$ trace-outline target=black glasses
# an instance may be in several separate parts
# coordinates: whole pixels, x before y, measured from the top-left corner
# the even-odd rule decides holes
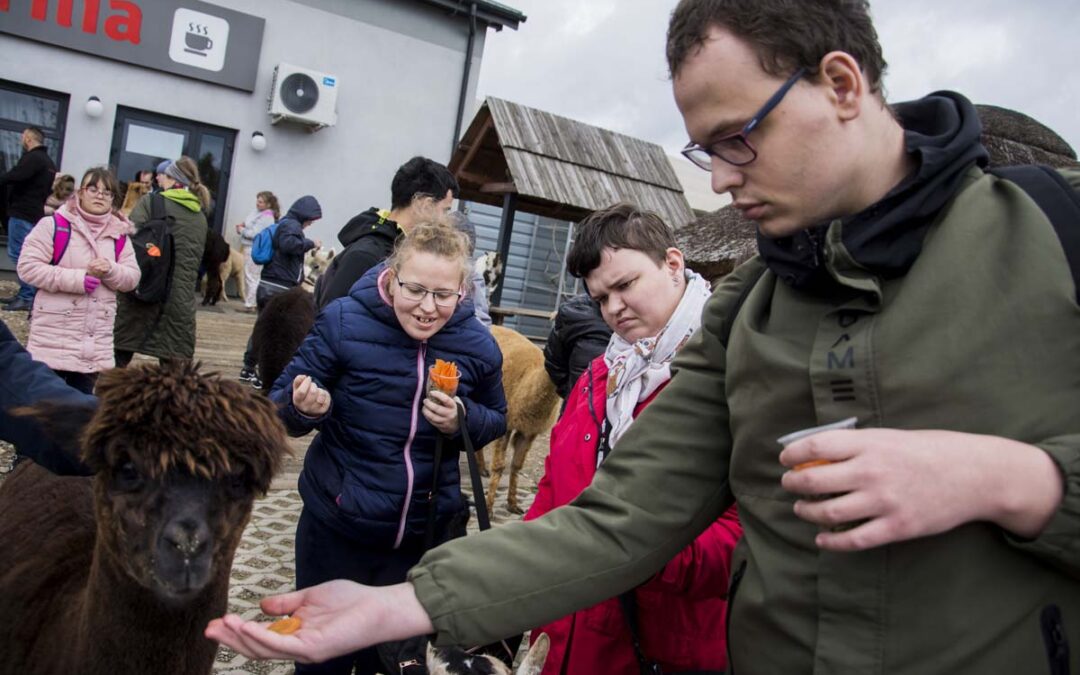
[[[754,161],[757,157],[757,152],[746,138],[781,101],[794,84],[805,75],[805,68],[800,68],[774,93],[762,107],[743,127],[739,132],[723,137],[704,146],[690,142],[681,152],[684,156],[701,169],[711,171],[712,158],[716,157],[735,166],[744,166]]]
[[[462,291],[434,290],[428,289],[418,284],[403,281],[399,279],[395,279],[398,285],[401,290],[401,294],[404,299],[411,302],[421,303],[428,294],[431,294],[436,305],[444,307],[450,307],[456,305],[462,296]]]

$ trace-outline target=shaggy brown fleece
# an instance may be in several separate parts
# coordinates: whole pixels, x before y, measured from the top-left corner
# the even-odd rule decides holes
[[[86,417],[58,405],[38,405],[32,410],[49,434],[72,443],[81,438],[84,461],[98,473],[92,478],[55,476],[29,461],[21,464],[0,488],[0,675],[66,673],[96,675],[151,672],[173,675],[207,675],[218,647],[201,634],[207,622],[226,611],[230,565],[256,494],[265,492],[287,449],[284,430],[271,403],[238,383],[199,373],[199,366],[181,362],[107,371],[98,381],[99,407],[84,430],[77,428]],[[209,581],[180,593],[161,576],[162,542],[180,544],[167,531],[188,516],[205,524],[192,544],[205,550],[200,559]]]

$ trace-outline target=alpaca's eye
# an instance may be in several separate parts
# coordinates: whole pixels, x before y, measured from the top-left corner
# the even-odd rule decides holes
[[[142,484],[142,476],[132,461],[126,461],[119,465],[116,469],[113,476],[114,485],[117,489],[124,490],[131,490],[136,489]]]
[[[229,492],[235,495],[242,495],[248,490],[248,481],[244,473],[237,473],[229,476],[227,480],[227,488]]]

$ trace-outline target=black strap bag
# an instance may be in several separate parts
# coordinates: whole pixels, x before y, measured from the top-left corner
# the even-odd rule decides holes
[[[165,209],[164,198],[159,194],[152,194],[150,198],[151,213],[150,219],[139,228],[130,238],[141,275],[138,285],[129,295],[142,302],[150,304],[164,303],[168,299],[171,287],[174,265],[173,217],[168,215]]]
[[[380,644],[376,646],[383,667],[389,675],[421,675],[428,672],[426,666],[426,649],[430,640],[425,635],[407,640]],[[465,424],[465,411],[462,403],[458,402],[457,408],[460,425],[460,433],[468,463],[479,529],[483,531],[491,528],[482,480],[476,458],[474,447]],[[430,492],[424,545],[425,551],[433,547],[436,535],[436,505],[439,471],[442,459],[445,438],[441,433],[436,439],[432,485]],[[511,637],[488,644],[465,648],[466,653],[495,657],[511,668],[523,638],[520,633]],[[464,536],[464,525],[459,531],[450,536]]]

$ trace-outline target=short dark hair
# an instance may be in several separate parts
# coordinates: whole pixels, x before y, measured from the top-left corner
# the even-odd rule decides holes
[[[96,185],[100,182],[113,194],[114,198],[121,193],[121,189],[118,179],[115,174],[110,168],[103,166],[99,166],[90,168],[85,172],[79,185],[82,187]]]
[[[391,209],[408,207],[417,196],[428,196],[441,201],[449,190],[455,198],[459,196],[459,184],[446,166],[422,156],[416,156],[405,163],[396,172],[391,184]]]
[[[887,66],[871,17],[867,0],[681,0],[671,16],[667,39],[667,58],[671,77],[677,77],[687,58],[703,46],[711,27],[720,26],[747,42],[756,50],[761,68],[772,76],[787,77],[802,66],[812,76],[817,74],[820,61],[830,51],[843,51],[856,59],[869,82],[871,92],[883,95],[882,80]]]
[[[574,241],[568,253],[566,263],[567,271],[574,277],[583,278],[600,266],[602,253],[605,248],[636,250],[646,254],[659,265],[663,264],[668,249],[676,247],[674,232],[657,214],[642,210],[631,204],[620,203],[595,212],[584,220],[575,228]]]
[[[36,126],[31,125],[24,128],[24,133],[29,133],[34,140],[35,143],[40,144],[44,144],[45,136],[43,130]]]

